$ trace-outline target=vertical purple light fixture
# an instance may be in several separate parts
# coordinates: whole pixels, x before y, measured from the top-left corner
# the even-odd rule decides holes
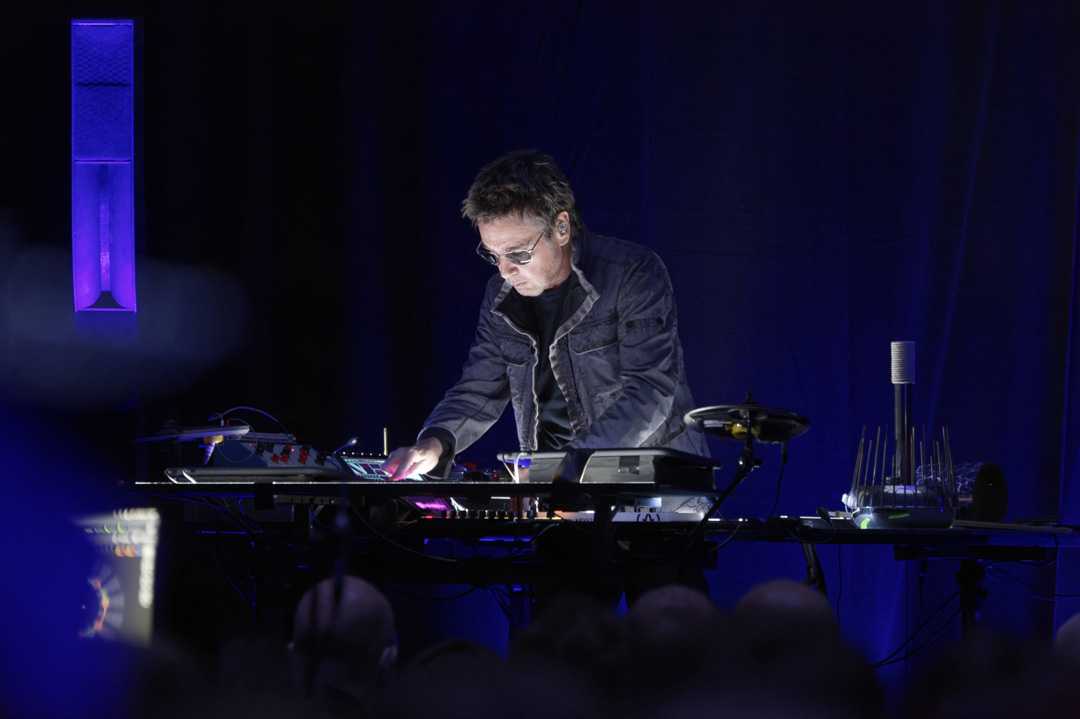
[[[134,205],[134,23],[130,20],[73,20],[71,24],[72,238],[74,301],[75,311],[136,311]]]

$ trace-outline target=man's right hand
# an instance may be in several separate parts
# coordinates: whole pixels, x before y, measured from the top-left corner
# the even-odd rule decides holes
[[[390,474],[389,481],[398,481],[414,474],[423,474],[429,472],[437,466],[443,451],[443,444],[434,437],[426,437],[415,445],[397,448],[389,454],[383,465],[383,470]]]

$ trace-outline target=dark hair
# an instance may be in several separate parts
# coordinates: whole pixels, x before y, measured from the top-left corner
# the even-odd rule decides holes
[[[568,212],[575,235],[583,229],[570,183],[552,157],[534,150],[518,150],[503,155],[481,169],[474,180],[462,205],[462,215],[476,227],[478,223],[514,215],[524,218],[535,217],[550,226],[558,214],[564,211]]]

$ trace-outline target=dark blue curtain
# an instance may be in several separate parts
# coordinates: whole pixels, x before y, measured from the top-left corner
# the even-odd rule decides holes
[[[0,117],[0,141],[12,172],[0,173],[0,255],[4,293],[0,394],[19,399],[2,421],[7,437],[37,436],[25,462],[63,446],[71,435],[99,453],[97,489],[134,475],[130,436],[158,429],[166,417],[199,424],[212,411],[244,403],[271,410],[309,443],[328,448],[357,433],[364,448],[376,448],[387,425],[395,444],[408,442],[433,404],[456,378],[470,341],[487,267],[472,255],[476,235],[459,216],[459,204],[478,167],[509,149],[533,146],[553,154],[570,176],[589,228],[651,246],[666,261],[675,284],[689,375],[699,405],[755,400],[808,415],[813,429],[792,444],[779,511],[796,515],[834,507],[849,483],[860,428],[890,423],[889,340],[918,342],[917,422],[951,428],[956,459],[999,462],[1009,483],[1009,519],[1080,522],[1080,364],[1076,254],[1080,158],[1080,5],[1070,1],[965,3],[593,2],[494,3],[435,0],[252,12],[246,3],[109,4],[110,13],[137,17],[143,32],[142,192],[138,332],[117,338],[72,321],[69,274],[68,167],[68,20],[102,15],[102,5],[73,2],[35,11],[31,30],[9,22],[0,49],[11,67],[12,111]],[[899,563],[889,548],[821,547],[830,596],[850,637],[872,658],[883,657],[926,620],[928,638],[956,636],[955,605],[936,611],[954,589],[955,562]],[[1044,637],[1080,607],[1080,561],[1065,550],[1053,566],[991,566],[982,618],[991,627]],[[709,577],[715,599],[727,605],[758,580],[805,571],[797,547],[731,543]],[[458,617],[432,618],[427,633],[470,633],[500,642],[495,602],[479,591],[457,603]],[[765,464],[723,508],[727,515],[765,515],[776,491],[778,456],[766,447]],[[516,441],[509,415],[466,455],[484,465]],[[106,496],[66,465],[46,475],[56,497]],[[41,496],[41,477],[18,485],[20,499]],[[729,459],[735,448],[713,443],[714,453]],[[19,424],[38,414],[38,432]]]
[[[643,3],[563,2],[499,7],[437,2],[356,16],[349,117],[357,131],[355,185],[372,192],[350,231],[351,262],[371,283],[358,291],[356,311],[377,326],[378,352],[364,335],[353,347],[352,423],[374,435],[377,421],[366,408],[378,406],[404,441],[456,376],[470,340],[486,268],[470,256],[475,237],[458,215],[459,202],[478,166],[509,149],[534,146],[554,154],[569,174],[589,228],[650,245],[665,259],[675,283],[689,374],[699,404],[739,402],[749,390],[757,401],[805,413],[814,429],[792,444],[780,511],[803,514],[836,507],[849,479],[859,430],[890,423],[889,340],[917,341],[916,421],[931,427],[949,426],[957,459],[1000,463],[1008,480],[1010,520],[1078,520],[1073,342],[1080,83],[1077,8],[1071,3]],[[888,653],[952,591],[955,563],[903,566],[885,549],[821,547],[831,594],[849,634],[874,658]],[[1077,590],[1064,552],[1057,569],[1019,566],[991,574],[984,618],[1001,629],[1050,634],[1055,595]],[[717,599],[730,602],[758,579],[803,571],[797,549],[736,544],[726,548],[712,582]],[[777,457],[766,453],[766,466],[731,500],[727,514],[765,514],[775,491]],[[483,463],[515,440],[508,418],[467,454]],[[1078,607],[1059,597],[1057,622]],[[932,627],[955,637],[945,612]]]

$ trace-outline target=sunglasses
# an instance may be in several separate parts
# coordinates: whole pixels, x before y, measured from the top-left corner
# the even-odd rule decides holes
[[[547,230],[545,228],[538,236],[531,246],[526,250],[517,250],[506,253],[502,256],[506,257],[512,263],[518,265],[527,265],[532,259],[536,247],[542,237],[546,234]],[[489,250],[480,242],[477,246],[476,251],[477,255],[494,266],[498,266],[500,256]]]

